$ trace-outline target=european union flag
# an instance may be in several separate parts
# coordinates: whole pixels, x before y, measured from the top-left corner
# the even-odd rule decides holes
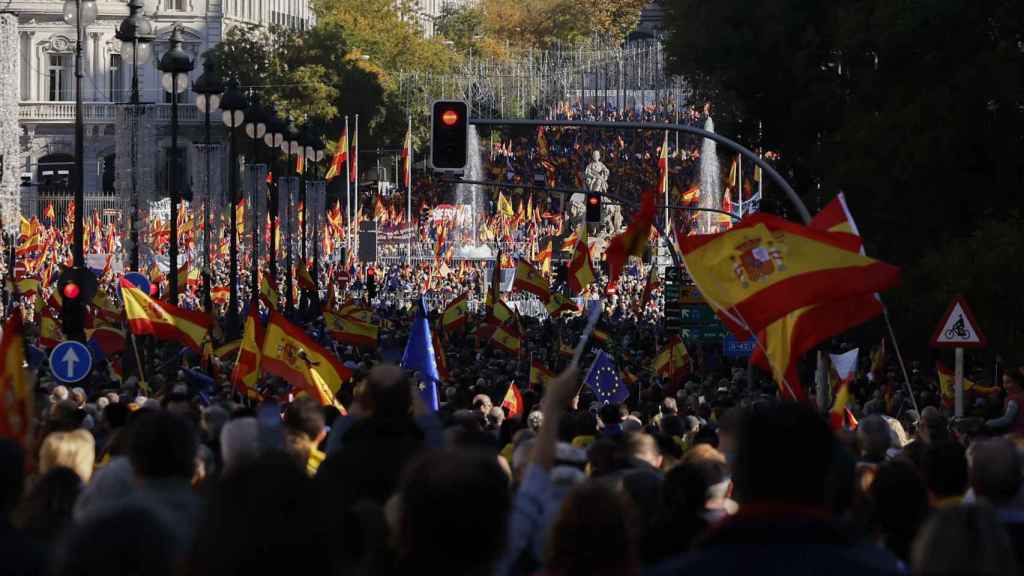
[[[430,329],[424,302],[421,297],[418,304],[417,316],[413,323],[401,363],[402,368],[418,371],[425,387],[420,390],[425,402],[436,411],[439,407],[437,388],[440,379],[437,368]]]
[[[612,403],[623,403],[629,396],[629,391],[623,382],[611,356],[598,349],[596,357],[585,378],[585,383],[595,394],[598,400],[605,404]]]

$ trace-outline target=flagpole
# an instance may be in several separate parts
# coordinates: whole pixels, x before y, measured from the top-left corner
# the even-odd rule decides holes
[[[351,154],[349,150],[344,150],[340,152],[336,151],[336,153],[346,153],[346,160],[345,165],[346,171],[345,178],[346,200],[346,220],[349,233],[346,234],[346,259],[352,251],[351,231],[352,227],[352,209],[351,200],[350,181],[351,163],[352,159],[347,157]],[[348,117],[346,114],[345,119],[345,148],[349,147],[347,136],[349,132]]]
[[[359,151],[358,146],[359,114],[355,114],[354,144],[355,142],[354,150],[350,164],[355,163],[355,169],[352,174],[353,182],[353,195],[354,193],[353,203],[355,212],[353,215],[353,222],[355,229],[353,236],[355,249],[358,251],[359,215],[360,206],[359,205],[359,187],[358,164],[358,157]]]
[[[743,213],[743,183],[742,160],[742,155],[737,154],[737,183],[736,183],[738,194],[738,201],[737,205],[739,209],[737,213],[742,219]]]
[[[411,137],[412,124],[411,113],[408,114],[408,131],[409,135],[407,155],[405,170],[406,170],[405,179],[407,183],[407,188],[406,192],[407,198],[407,211],[406,226],[409,231],[407,241],[407,260],[410,266],[412,266],[412,245],[411,212],[412,178],[412,166],[414,158]]]

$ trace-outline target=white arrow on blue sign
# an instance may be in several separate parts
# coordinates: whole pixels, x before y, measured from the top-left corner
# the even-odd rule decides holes
[[[89,349],[82,343],[75,341],[64,341],[57,345],[50,354],[50,368],[54,378],[63,383],[74,383],[82,380],[91,372],[93,360]]]

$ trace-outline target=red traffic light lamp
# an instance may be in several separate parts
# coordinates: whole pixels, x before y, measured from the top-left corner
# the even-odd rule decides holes
[[[443,112],[441,116],[442,123],[447,126],[454,126],[458,122],[459,118],[459,114],[454,110],[449,109]]]
[[[602,210],[602,197],[600,193],[592,192],[588,192],[586,197],[585,214],[585,221],[589,224],[596,224],[601,222]]]
[[[80,290],[79,285],[73,282],[69,282],[63,286],[63,293],[64,297],[68,299],[73,300],[77,299],[80,294]]]

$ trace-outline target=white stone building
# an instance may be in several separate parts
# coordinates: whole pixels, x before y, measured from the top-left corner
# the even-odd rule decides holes
[[[0,56],[0,80],[15,83],[18,150],[16,164],[8,153],[0,183],[0,197],[70,194],[68,179],[74,158],[75,73],[74,68],[75,28],[62,20],[63,0],[14,0],[0,2],[0,10],[6,13],[0,32],[9,34],[7,44],[0,38],[0,49],[16,44],[15,54],[8,47]],[[169,146],[170,99],[160,88],[160,74],[154,65],[168,48],[168,38],[173,25],[181,25],[185,38],[184,48],[197,61],[190,80],[197,78],[203,71],[201,54],[218,43],[229,28],[239,25],[278,25],[301,29],[312,26],[315,17],[307,0],[146,0],[146,13],[153,21],[156,34],[150,62],[137,67],[145,120],[140,121],[138,148],[140,185],[152,190],[152,199],[165,193],[165,152]],[[84,101],[85,151],[85,194],[115,196],[124,191],[125,172],[131,168],[124,158],[115,159],[117,150],[125,151],[127,104],[131,85],[131,49],[115,38],[115,30],[128,14],[127,0],[96,0],[98,19],[84,30],[82,94]],[[202,116],[194,105],[196,95],[189,90],[179,101],[179,147],[190,150],[192,142],[202,142]],[[10,139],[10,126],[0,126],[0,139]],[[4,103],[0,98],[0,123],[5,118]],[[34,211],[22,198],[22,211]],[[11,215],[0,213],[9,227]],[[11,184],[20,182],[17,192],[11,190]],[[8,100],[12,86],[5,86]],[[0,141],[0,157],[6,145]]]

